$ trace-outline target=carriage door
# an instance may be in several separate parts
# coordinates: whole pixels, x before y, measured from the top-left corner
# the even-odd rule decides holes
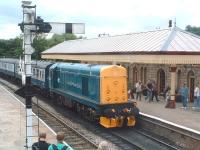
[[[189,71],[188,74],[188,80],[187,78],[188,82],[189,94],[189,102],[193,102],[194,94],[194,85],[195,87],[194,83],[195,81],[194,72],[193,71]]]
[[[159,69],[157,75],[157,86],[158,94],[163,93],[165,88],[165,73],[163,69]]]

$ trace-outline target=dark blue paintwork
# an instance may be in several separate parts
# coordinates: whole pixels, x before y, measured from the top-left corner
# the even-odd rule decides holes
[[[106,65],[94,65],[82,64],[62,63],[57,63],[53,65],[52,65],[49,70],[50,72],[50,76],[49,80],[50,86],[50,90],[56,93],[58,93],[64,96],[79,102],[88,106],[90,106],[94,108],[97,108],[100,102],[100,72],[103,67],[108,66]]]

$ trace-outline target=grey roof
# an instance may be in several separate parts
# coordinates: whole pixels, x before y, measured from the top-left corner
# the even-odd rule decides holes
[[[39,68],[45,68],[49,65],[54,63],[53,62],[47,61],[36,60],[38,61],[34,60],[32,60],[32,66]]]
[[[11,58],[0,58],[0,60],[1,62],[12,63],[18,64],[19,63],[19,59]]]
[[[44,60],[46,61],[40,60],[32,60],[32,66],[36,66],[40,68],[46,68],[46,66],[47,66],[54,63],[55,62],[48,61]],[[19,64],[20,62],[20,60],[16,58],[0,58],[0,62],[12,63]]]
[[[171,28],[159,30],[144,32],[135,33],[113,36],[103,37],[92,39],[82,39],[76,40],[66,41],[55,46],[43,52],[42,54],[76,54],[83,53],[81,54],[87,53],[85,54],[92,53],[113,53],[120,52],[118,53],[129,52],[136,52],[134,53],[141,52],[200,52],[200,37],[193,34],[180,29],[181,28],[175,27]]]

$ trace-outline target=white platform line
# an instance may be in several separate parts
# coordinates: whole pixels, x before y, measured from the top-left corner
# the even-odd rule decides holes
[[[178,127],[182,129],[184,129],[197,134],[200,134],[200,132],[196,130],[190,128],[180,125],[177,124],[163,119],[161,118],[150,115],[140,112],[140,116],[141,115],[154,119],[155,119],[168,124],[171,125]]]
[[[14,93],[12,93],[6,89],[6,88],[1,85],[0,84],[1,88],[2,88],[7,92],[17,101],[25,108],[25,104],[20,101],[15,95],[12,94]],[[51,132],[55,135],[57,135],[55,131],[50,127],[40,118],[33,112],[31,113],[35,116],[37,117],[35,118],[39,118],[39,119]],[[68,144],[64,141],[63,143],[66,145]]]
[[[22,105],[23,105],[24,108],[25,106],[25,104],[21,102],[18,98],[13,95],[13,93],[12,93],[6,89],[6,88],[1,85],[0,84],[1,88],[2,88],[7,92],[16,100]]]

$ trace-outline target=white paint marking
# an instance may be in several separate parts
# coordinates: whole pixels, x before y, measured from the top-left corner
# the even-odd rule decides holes
[[[193,132],[197,134],[200,134],[200,132],[196,130],[190,128],[180,125],[177,124],[166,120],[162,119],[158,117],[153,116],[140,112],[140,114],[151,118],[154,119],[155,119],[168,124],[171,125],[178,127],[182,129],[189,130],[187,131]]]

